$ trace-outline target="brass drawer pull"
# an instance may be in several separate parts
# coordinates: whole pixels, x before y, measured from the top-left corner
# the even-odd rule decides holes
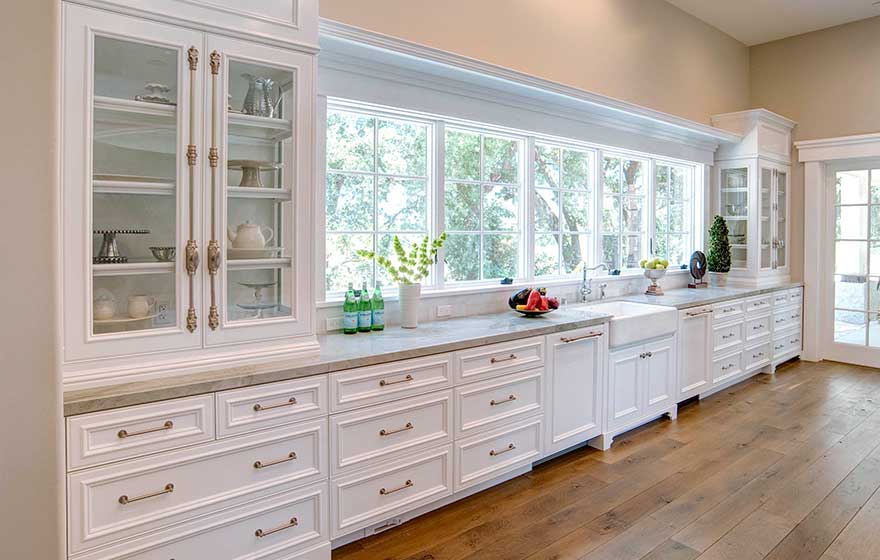
[[[255,536],[261,538],[286,529],[298,526],[298,520],[295,516],[287,523],[266,531],[259,529],[255,531]]]
[[[508,356],[503,358],[497,358],[495,357],[491,358],[490,363],[497,363],[504,362],[517,359],[517,355],[512,353]]]
[[[752,358],[755,359],[762,357],[765,354],[762,352],[760,352],[756,354],[753,354]]]
[[[414,429],[414,425],[410,422],[407,422],[405,426],[401,428],[390,430],[383,429],[379,431],[379,436],[387,436],[402,432],[409,430]]]
[[[560,340],[564,343],[570,343],[575,342],[581,340],[593,338],[602,336],[603,334],[601,331],[596,333],[588,333],[588,334],[572,338],[566,337],[561,337]]]
[[[388,490],[384,487],[379,490],[379,494],[384,496],[385,495],[389,495],[396,492],[412,487],[414,485],[412,481],[408,479],[402,486]]]
[[[781,345],[774,346],[774,350],[779,350],[785,347],[785,344],[781,344]]]
[[[133,432],[129,432],[124,429],[120,430],[117,434],[118,438],[123,439],[130,437],[163,431],[172,429],[174,425],[172,421],[168,420],[162,426]]]
[[[297,456],[295,452],[290,452],[287,457],[273,461],[264,463],[258,460],[259,461],[254,462],[253,467],[256,469],[260,469],[296,460]]]
[[[292,406],[297,404],[297,400],[295,397],[291,397],[287,402],[282,403],[268,406],[264,406],[258,403],[253,406],[253,411],[257,412],[279,408],[283,407]]]
[[[162,495],[172,493],[174,490],[174,485],[169,482],[163,489],[159,491],[130,498],[126,495],[123,495],[118,498],[118,502],[123,505],[127,505],[127,504]]]
[[[762,324],[758,324],[760,325],[752,326],[753,330],[759,330],[765,327],[764,326],[763,324]]]
[[[780,323],[785,322],[786,319],[782,318],[784,319],[779,319],[775,320],[775,324],[779,324]]]
[[[711,314],[713,310],[709,309],[711,310],[706,310],[698,312],[689,312],[685,314],[689,317],[696,317],[704,315]]]
[[[726,335],[722,335],[722,339],[725,340],[734,337],[735,335],[734,333],[730,333]]]
[[[494,406],[502,404],[509,402],[515,401],[517,398],[514,394],[511,394],[505,399],[497,401],[493,399],[493,400],[490,401],[490,406]]]
[[[414,379],[411,374],[407,374],[404,378],[396,380],[388,381],[382,379],[379,383],[380,387],[413,381]]]
[[[516,449],[516,446],[512,443],[510,443],[507,447],[499,451],[491,450],[490,449],[489,455],[493,457],[506,453],[515,449]]]

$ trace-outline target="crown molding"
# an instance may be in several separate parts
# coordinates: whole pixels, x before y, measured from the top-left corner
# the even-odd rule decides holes
[[[327,19],[320,19],[319,35],[322,52],[321,58],[342,69],[345,58],[358,59],[359,63],[372,60],[389,67],[399,65],[461,84],[475,84],[485,90],[501,89],[525,98],[553,98],[570,106],[572,101],[576,102],[579,111],[590,116],[589,120],[631,132],[635,130],[647,135],[712,149],[723,143],[738,143],[743,138],[738,134],[617,99],[576,88],[482,61]],[[351,63],[350,67],[364,66]]]
[[[799,162],[824,161],[831,161],[844,159],[873,158],[880,157],[880,133],[867,134],[798,141],[793,144],[798,148]]]

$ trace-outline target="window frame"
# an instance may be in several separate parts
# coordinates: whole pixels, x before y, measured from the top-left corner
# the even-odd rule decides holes
[[[611,147],[563,137],[514,129],[462,119],[331,97],[319,96],[317,115],[319,124],[317,153],[318,161],[316,179],[319,191],[316,197],[316,278],[319,303],[335,304],[344,298],[343,292],[326,292],[326,175],[328,171],[326,157],[326,125],[328,113],[335,110],[364,114],[372,117],[416,122],[429,125],[426,212],[428,234],[433,240],[445,230],[445,140],[447,128],[520,141],[519,228],[516,233],[520,243],[518,277],[514,278],[515,286],[537,282],[564,283],[578,281],[581,270],[566,274],[536,276],[535,271],[535,192],[534,156],[537,143],[591,154],[592,198],[592,251],[586,262],[596,264],[602,253],[602,226],[604,187],[602,160],[606,155],[643,161],[645,181],[642,210],[645,230],[641,233],[642,254],[645,259],[653,248],[655,232],[655,215],[656,164],[691,168],[691,199],[685,210],[690,214],[691,231],[687,235],[688,250],[692,250],[702,242],[709,193],[705,192],[708,166],[702,163],[665,157],[623,148]],[[484,289],[504,289],[497,280],[445,281],[444,254],[442,250],[438,261],[423,284],[423,294],[478,292]],[[640,269],[621,269],[621,277],[631,277],[641,273]],[[383,290],[388,298],[396,297],[396,286],[388,286]],[[482,172],[480,182],[465,181],[482,185]],[[560,254],[559,271],[563,267]],[[379,235],[375,230],[370,235]]]
[[[654,249],[657,235],[656,226],[656,215],[657,185],[656,179],[658,166],[664,166],[670,169],[674,168],[687,169],[683,192],[688,195],[682,200],[688,203],[683,205],[682,221],[689,224],[688,231],[670,231],[668,227],[663,234],[667,237],[666,246],[668,251],[669,235],[683,235],[692,251],[696,244],[696,231],[698,224],[698,213],[696,209],[697,189],[697,178],[698,166],[691,164],[686,164],[666,159],[657,158],[652,161],[653,209],[651,213],[652,225],[649,231],[650,237],[650,255],[655,254]],[[670,266],[687,263],[674,263],[670,261]],[[668,201],[676,200],[669,197],[664,197]],[[671,175],[667,181],[671,186]],[[668,205],[667,207],[667,225],[668,221]],[[662,258],[668,259],[668,254]],[[689,259],[686,253],[685,260]]]

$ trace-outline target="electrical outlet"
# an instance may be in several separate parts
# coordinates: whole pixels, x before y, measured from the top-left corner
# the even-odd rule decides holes
[[[325,328],[328,332],[332,331],[341,330],[342,328],[342,317],[328,317],[325,321]]]
[[[452,305],[438,305],[436,311],[436,315],[439,319],[439,317],[448,317],[452,315]]]

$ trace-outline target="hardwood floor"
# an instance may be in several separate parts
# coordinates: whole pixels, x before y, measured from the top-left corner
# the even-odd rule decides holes
[[[879,370],[834,363],[793,362],[782,367],[775,376],[760,375],[706,399],[681,406],[677,421],[662,419],[618,438],[607,453],[584,447],[536,467],[532,472],[411,521],[399,527],[338,549],[333,554],[333,560],[702,560],[794,559],[853,560],[880,558],[880,382]]]

